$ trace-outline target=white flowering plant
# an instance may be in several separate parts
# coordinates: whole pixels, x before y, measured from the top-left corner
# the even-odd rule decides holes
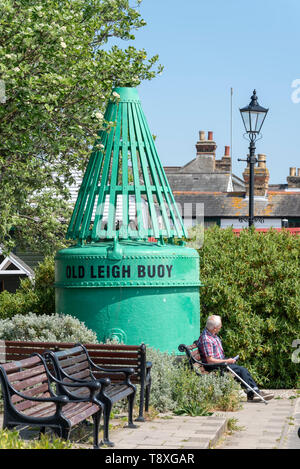
[[[58,314],[48,315],[37,315],[33,313],[25,315],[16,315],[9,319],[0,320],[0,340],[20,340],[27,341],[50,342],[70,342],[97,343],[97,336],[93,331],[87,328],[85,324],[74,317],[70,315],[62,315]]]

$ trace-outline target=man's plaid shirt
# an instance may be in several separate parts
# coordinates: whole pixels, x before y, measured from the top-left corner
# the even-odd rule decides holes
[[[201,357],[202,362],[207,363],[207,357],[210,357],[218,359],[225,359],[225,357],[222,345],[221,339],[216,335],[211,334],[206,327],[201,334],[197,342],[197,346]]]

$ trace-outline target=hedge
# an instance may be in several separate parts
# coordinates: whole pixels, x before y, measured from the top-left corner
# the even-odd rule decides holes
[[[205,231],[204,245],[199,249],[200,259],[200,277],[204,285],[201,289],[201,328],[205,327],[206,318],[210,315],[214,314],[222,316],[223,326],[220,335],[227,356],[240,355],[240,363],[248,368],[261,386],[272,388],[293,388],[299,386],[299,364],[292,361],[293,341],[300,338],[300,236],[292,235],[285,230],[278,232],[273,230],[263,233],[246,229],[237,236],[231,228],[225,229],[214,227]],[[190,234],[195,237],[196,228]]]

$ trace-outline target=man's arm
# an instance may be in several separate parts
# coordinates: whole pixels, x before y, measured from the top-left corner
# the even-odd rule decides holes
[[[236,360],[234,358],[222,359],[218,359],[208,356],[206,358],[207,364],[219,364],[223,363],[232,364],[236,363]]]

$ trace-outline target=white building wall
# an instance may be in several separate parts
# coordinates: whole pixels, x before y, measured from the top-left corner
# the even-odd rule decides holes
[[[233,219],[228,218],[228,219],[222,218],[220,224],[221,228],[233,227],[235,229],[247,228],[248,226],[248,222],[244,221],[239,221],[238,217]],[[255,222],[254,225],[257,228],[281,228],[281,219],[275,218],[264,218],[264,223],[259,222]]]

